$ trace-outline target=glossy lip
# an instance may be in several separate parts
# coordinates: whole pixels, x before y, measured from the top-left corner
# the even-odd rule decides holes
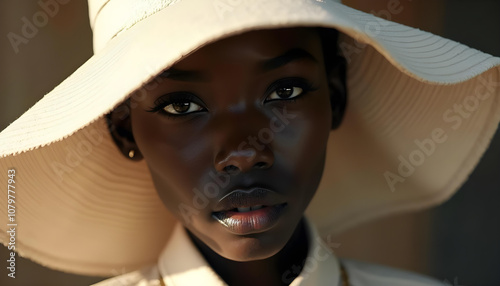
[[[268,189],[260,187],[255,187],[248,190],[242,189],[235,189],[220,199],[211,216],[216,220],[230,232],[236,234],[241,235],[264,232],[274,227],[277,223],[287,204],[278,193]],[[245,208],[260,205],[265,206],[261,209],[245,212],[238,212],[235,208]]]

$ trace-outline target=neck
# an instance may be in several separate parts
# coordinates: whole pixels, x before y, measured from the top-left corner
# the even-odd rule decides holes
[[[300,274],[306,259],[308,251],[308,240],[304,220],[302,218],[291,237],[283,249],[273,256],[266,259],[246,262],[240,262],[227,259],[217,254],[188,231],[190,238],[216,273],[229,285],[239,285],[243,286],[250,285],[288,285]]]

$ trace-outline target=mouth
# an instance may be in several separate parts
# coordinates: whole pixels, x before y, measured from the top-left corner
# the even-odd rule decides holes
[[[238,189],[231,192],[222,198],[217,205],[216,210],[212,213],[212,217],[222,225],[225,229],[234,234],[240,235],[244,235],[263,232],[270,230],[277,224],[287,203],[282,201],[281,197],[276,192],[263,188],[253,188],[249,190]]]

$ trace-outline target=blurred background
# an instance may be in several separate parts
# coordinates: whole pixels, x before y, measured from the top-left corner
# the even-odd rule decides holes
[[[352,229],[334,238],[339,247],[334,250],[338,255],[413,271],[435,277],[445,285],[462,286],[500,286],[500,280],[500,160],[500,137],[499,133],[470,179],[450,200],[438,207],[420,212],[384,218]],[[59,6],[59,11],[40,24],[34,36],[13,46],[8,35],[12,32],[20,35],[24,19],[30,19],[42,9],[39,3],[48,1],[1,0],[0,8],[0,130],[2,130],[82,64],[92,55],[91,32],[89,25],[86,0],[70,0]],[[496,56],[500,55],[500,0],[399,0],[401,13],[389,15],[391,20],[447,37]],[[86,277],[54,271],[22,258],[17,260],[15,279],[7,277],[7,261],[9,251],[0,245],[0,285],[88,285],[104,279],[100,277]],[[345,4],[366,12],[382,15],[388,10],[388,4],[397,0],[345,0]]]

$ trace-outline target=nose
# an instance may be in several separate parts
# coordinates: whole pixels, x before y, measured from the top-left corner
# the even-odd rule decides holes
[[[224,172],[228,174],[233,174],[241,172],[247,172],[254,169],[266,169],[271,167],[274,163],[275,158],[271,142],[261,134],[268,134],[269,128],[269,123],[262,114],[256,117],[234,118],[222,120],[219,122],[222,126],[219,130],[216,140],[218,149],[216,153],[214,162],[215,168],[218,172]]]
[[[263,146],[263,150],[259,150],[255,148],[251,147],[243,150],[231,150],[228,154],[224,156],[220,159],[216,160],[215,167],[218,172],[224,172],[229,174],[233,174],[241,172],[247,172],[253,169],[265,169],[269,168],[273,165],[274,161],[274,156],[273,156],[269,146]]]

